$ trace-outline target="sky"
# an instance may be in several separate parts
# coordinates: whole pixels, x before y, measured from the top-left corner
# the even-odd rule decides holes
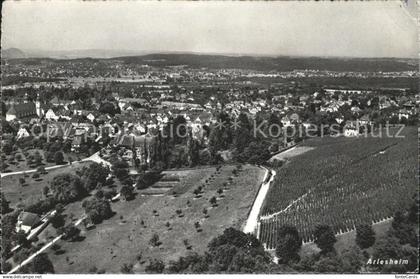
[[[22,49],[63,50],[97,49],[169,52],[173,51],[234,54],[313,56],[384,57],[418,57],[416,22],[404,8],[401,1],[345,2],[187,2],[151,1],[147,2],[133,1],[84,2],[74,1],[7,1],[3,3],[2,17],[2,48],[16,47]]]

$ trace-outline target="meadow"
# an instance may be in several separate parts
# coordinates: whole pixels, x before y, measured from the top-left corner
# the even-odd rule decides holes
[[[245,222],[264,175],[264,169],[255,166],[245,165],[237,172],[237,166],[231,165],[225,165],[219,168],[211,167],[186,170],[165,171],[162,179],[152,188],[158,189],[162,183],[168,183],[172,185],[167,191],[161,191],[159,195],[143,194],[146,190],[136,190],[136,197],[129,201],[116,201],[112,203],[112,210],[116,213],[113,217],[98,224],[92,229],[87,229],[81,226],[83,240],[74,242],[59,241],[62,253],[56,254],[52,249],[48,252],[53,262],[56,273],[88,273],[100,271],[110,273],[119,273],[121,268],[125,264],[133,266],[133,271],[137,273],[145,272],[145,268],[152,258],[161,260],[166,264],[190,252],[203,253],[207,248],[208,242],[214,237],[222,233],[225,228],[232,227],[241,229]],[[39,236],[40,242],[46,242],[55,235],[52,229],[47,227],[48,235],[44,232]],[[158,236],[157,243],[150,243],[154,235]],[[210,200],[215,197],[214,205]],[[196,192],[200,186],[201,190]]]

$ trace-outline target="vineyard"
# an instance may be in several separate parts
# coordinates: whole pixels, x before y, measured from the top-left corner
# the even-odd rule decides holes
[[[403,132],[405,138],[328,138],[311,140],[304,144],[316,148],[294,158],[277,170],[277,174],[266,200],[260,220],[259,235],[262,242],[266,244],[268,249],[275,248],[276,244],[276,230],[283,225],[290,224],[296,226],[305,243],[313,240],[312,233],[315,226],[321,223],[330,225],[337,234],[354,229],[355,224],[377,222],[389,217],[397,210],[405,206],[407,202],[417,190],[416,168],[417,162],[417,131],[413,128],[406,128]]]

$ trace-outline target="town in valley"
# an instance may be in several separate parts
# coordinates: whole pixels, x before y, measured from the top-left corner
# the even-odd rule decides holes
[[[48,35],[42,35],[44,23],[37,21],[35,31],[31,23],[41,9],[41,1],[10,3],[3,14],[1,64],[1,271],[10,274],[225,274],[299,274],[332,273],[337,274],[418,273],[418,159],[419,77],[417,51],[405,53],[412,44],[399,38],[410,37],[397,28],[412,24],[401,11],[408,3],[333,3],[336,13],[327,13],[323,3],[221,3],[124,2],[104,3],[65,2],[45,8]],[[342,5],[372,11],[379,6],[391,14],[402,15],[395,31],[379,11],[371,16],[340,12]],[[157,51],[119,51],[120,41],[135,49],[149,42]],[[280,28],[277,21],[286,10],[304,15],[299,20],[283,14],[291,24]],[[368,28],[358,24],[366,19],[383,24],[384,36],[373,23]],[[124,10],[128,20],[122,21],[113,13],[128,4],[133,10]],[[266,54],[269,42],[277,42],[281,46]],[[221,20],[223,6],[233,15]],[[323,31],[306,25],[315,19]],[[169,9],[171,5],[181,5],[179,14]],[[168,39],[180,50],[170,50]],[[210,19],[219,27],[211,30]],[[355,41],[352,36],[366,30]],[[101,20],[109,17],[112,25]],[[333,46],[329,33],[334,34]]]

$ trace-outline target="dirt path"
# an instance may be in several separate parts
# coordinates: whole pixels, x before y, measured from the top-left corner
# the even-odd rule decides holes
[[[8,274],[11,274],[17,271],[22,267],[29,263],[30,262],[37,256],[43,252],[55,243],[60,240],[63,236],[63,234],[61,234],[55,238],[51,241],[46,244],[36,252],[23,261],[18,265],[8,272]],[[76,226],[78,226],[86,217],[84,216],[82,217],[73,224]]]
[[[51,170],[68,166],[88,161],[92,161],[97,163],[101,163],[107,166],[108,166],[112,165],[107,161],[103,159],[99,156],[99,152],[97,152],[88,157],[83,159],[79,161],[74,161],[74,162],[61,165],[46,167],[45,170]],[[37,169],[29,169],[31,170],[26,170],[14,172],[5,173],[1,173],[0,176],[2,178],[7,176],[16,175],[27,173],[32,173],[37,171]]]
[[[247,220],[245,226],[243,230],[244,233],[255,233],[257,228],[258,220],[263,204],[263,203],[268,192],[270,186],[275,177],[276,173],[274,170],[270,170],[264,167],[263,167],[266,171],[266,172],[261,186],[259,190],[256,198],[254,202]],[[270,179],[266,182],[268,175],[271,175]]]

